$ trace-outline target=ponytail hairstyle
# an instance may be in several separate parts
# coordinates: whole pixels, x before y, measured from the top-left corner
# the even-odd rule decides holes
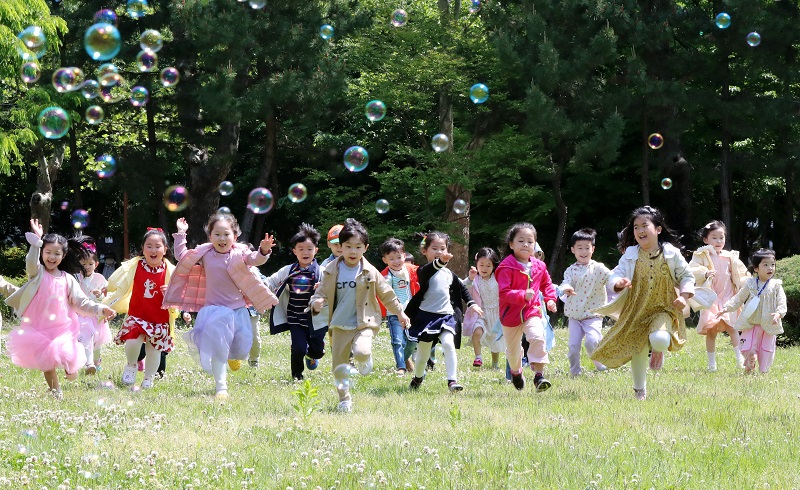
[[[648,218],[655,227],[661,227],[663,231],[658,235],[659,253],[663,253],[663,243],[670,243],[679,249],[683,248],[676,233],[667,226],[663,214],[657,209],[650,206],[644,206],[635,209],[631,214],[627,226],[620,232],[619,236],[618,249],[622,254],[629,247],[637,244],[633,229],[634,227],[634,221],[638,218]]]
[[[446,233],[438,231],[431,231],[424,235],[420,244],[420,247],[423,253],[430,247],[431,243],[435,240],[440,239],[444,241],[448,250],[450,250],[451,246],[451,239]]]
[[[95,240],[89,236],[80,234],[68,240],[68,244],[70,244],[70,248],[73,241],[76,245],[82,247],[83,256],[78,259],[79,260],[93,259],[97,265],[99,263],[99,259]],[[85,276],[85,270],[83,266],[81,266],[81,274]]]
[[[161,228],[148,228],[142,239],[142,249],[144,249],[144,244],[150,236],[156,236],[160,238],[164,245],[166,252],[169,252],[169,243],[166,235]]]
[[[58,234],[53,233],[49,233],[42,237],[43,249],[45,245],[52,244],[56,244],[62,247],[63,251],[63,257],[61,262],[58,266],[58,269],[69,274],[78,274],[84,270],[79,261],[89,257],[89,251],[84,247],[82,243],[77,237],[68,239]],[[44,264],[40,254],[40,263]]]

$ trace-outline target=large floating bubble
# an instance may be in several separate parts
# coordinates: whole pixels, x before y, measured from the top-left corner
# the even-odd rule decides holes
[[[663,136],[659,133],[652,133],[648,138],[648,145],[650,148],[655,150],[663,147],[664,141]]]
[[[96,162],[99,166],[96,172],[98,177],[102,179],[112,177],[116,171],[117,163],[114,157],[110,155],[106,154],[97,157]]]
[[[81,93],[87,100],[96,98],[96,97],[100,96],[100,86],[98,82],[94,80],[86,80],[81,86]]]
[[[396,27],[400,27],[405,26],[408,20],[408,15],[405,10],[401,9],[397,9],[392,13],[391,20],[391,24]]]
[[[121,37],[119,31],[114,25],[106,23],[100,23],[90,26],[87,30],[84,37],[84,46],[87,53],[92,59],[105,61],[113,58],[119,53],[121,46]]]
[[[45,54],[46,48],[46,37],[41,27],[37,26],[29,26],[21,32],[17,36],[21,43],[17,45],[17,51],[22,58],[27,61],[41,58]]]
[[[731,18],[729,14],[723,12],[716,15],[715,19],[715,23],[718,28],[723,29],[728,28],[731,24]]]
[[[150,9],[149,5],[147,0],[128,0],[126,7],[126,11],[129,17],[135,19],[139,19],[143,17],[149,13]]]
[[[661,185],[662,189],[667,190],[671,189],[673,185],[673,181],[669,178],[665,178],[661,180]]]
[[[360,146],[352,146],[345,151],[344,156],[344,164],[347,169],[352,172],[359,172],[364,170],[368,166],[369,160],[369,156],[367,150]]]
[[[481,83],[475,83],[470,89],[469,96],[473,103],[478,104],[484,103],[488,100],[489,96],[489,89],[485,84]]]
[[[444,134],[440,133],[433,136],[431,141],[431,145],[433,149],[437,152],[444,152],[449,148],[450,144],[449,138]]]
[[[298,294],[302,294],[311,291],[313,284],[313,280],[309,277],[305,275],[300,274],[292,277],[291,280],[291,290]]]
[[[333,369],[334,382],[335,386],[338,390],[348,391],[352,387],[354,375],[358,373],[357,369],[353,366],[349,364],[340,364]]]
[[[219,184],[218,189],[220,195],[225,196],[232,194],[234,187],[233,183],[229,181],[224,181]]]
[[[31,61],[23,64],[20,70],[20,75],[22,80],[26,83],[34,83],[39,80],[41,75],[41,71],[40,66],[35,62]]]
[[[140,45],[143,50],[150,51],[154,53],[158,52],[163,46],[163,38],[160,32],[156,30],[152,29],[148,29],[143,32],[140,36]]]
[[[80,68],[74,67],[63,67],[58,69],[53,73],[52,82],[53,87],[60,93],[69,92],[77,89],[82,86],[84,78],[84,73]]]
[[[378,214],[387,214],[390,209],[390,204],[388,200],[384,199],[378,199],[375,204],[375,209]]]
[[[77,229],[82,229],[88,227],[90,221],[89,212],[83,209],[77,209],[71,213],[71,222],[73,227]]]
[[[382,120],[386,114],[386,106],[382,101],[378,100],[370,100],[365,106],[365,115],[367,119],[374,122]]]
[[[468,205],[467,204],[465,200],[461,199],[456,199],[453,204],[453,211],[457,214],[464,214],[466,211]]]
[[[479,0],[471,0],[470,5],[468,9],[470,13],[477,13],[481,8],[481,1]]]
[[[264,214],[270,211],[273,207],[274,201],[272,193],[268,189],[261,187],[253,189],[249,194],[248,199],[248,207],[254,214]]]
[[[37,117],[39,131],[45,138],[52,139],[58,139],[67,134],[70,128],[70,119],[68,113],[60,107],[56,106],[52,106],[42,110]]]
[[[755,32],[752,32],[747,35],[746,40],[748,45],[752,47],[754,47],[758,46],[761,42],[761,37],[759,33]]]
[[[137,55],[137,66],[141,72],[149,72],[155,69],[158,59],[157,55],[153,52],[145,50],[141,50]]]
[[[172,67],[167,67],[162,70],[160,74],[160,81],[164,87],[170,87],[175,85],[179,82],[180,78],[180,73],[176,68]]]
[[[178,185],[174,185],[166,188],[163,198],[164,206],[170,211],[175,212],[184,210],[189,204],[190,199],[188,191],[184,186]]]
[[[321,38],[325,40],[327,40],[331,39],[334,35],[334,27],[328,24],[324,24],[326,25],[321,26],[319,32]]]
[[[263,9],[266,5],[266,0],[250,0],[249,3],[250,7],[254,9]]]
[[[299,203],[304,201],[307,197],[308,193],[307,189],[305,185],[301,183],[295,183],[290,186],[288,192],[288,196],[290,200],[294,203]]]
[[[96,125],[101,123],[104,118],[104,111],[101,106],[96,105],[92,105],[86,109],[85,114],[85,118],[86,122],[92,125]]]
[[[130,101],[133,106],[137,107],[141,107],[147,104],[149,100],[149,91],[145,87],[137,86],[132,88],[130,97]]]
[[[95,23],[106,23],[111,24],[116,26],[118,22],[117,14],[113,10],[107,9],[101,9],[94,14],[93,21]]]

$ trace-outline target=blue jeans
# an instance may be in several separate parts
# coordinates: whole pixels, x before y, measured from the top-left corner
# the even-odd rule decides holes
[[[399,321],[398,315],[387,315],[387,322],[391,338],[391,342],[396,364],[396,369],[406,369],[405,360],[410,357],[416,346],[416,342],[411,342],[407,341],[404,331]]]

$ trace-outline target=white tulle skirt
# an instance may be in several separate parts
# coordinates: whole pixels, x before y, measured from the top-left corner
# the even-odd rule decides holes
[[[198,313],[193,329],[183,335],[191,355],[207,373],[212,374],[212,361],[225,362],[230,359],[244,360],[248,356],[252,342],[252,329],[249,311],[244,307],[235,310],[222,306],[211,305],[203,307]]]

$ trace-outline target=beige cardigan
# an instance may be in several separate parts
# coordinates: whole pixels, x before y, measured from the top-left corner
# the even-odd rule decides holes
[[[695,278],[695,283],[697,287],[711,286],[706,284],[708,280],[706,273],[714,268],[711,258],[711,253],[716,253],[711,245],[706,245],[695,251],[689,264],[691,270]],[[748,276],[747,268],[739,258],[739,252],[723,250],[719,255],[723,257],[729,257],[731,261],[731,279],[733,283],[735,292],[739,291]]]
[[[742,331],[751,329],[756,325],[760,325],[765,332],[774,335],[783,334],[782,320],[778,320],[777,324],[772,323],[772,313],[779,313],[782,319],[787,314],[787,300],[782,285],[782,281],[778,279],[771,279],[761,295],[759,306],[749,319],[740,314],[733,328]],[[743,286],[735,296],[725,303],[724,308],[725,312],[735,311],[753,297],[757,296],[758,292],[756,284],[756,277],[750,277],[745,282]],[[760,312],[760,316],[756,314]]]

